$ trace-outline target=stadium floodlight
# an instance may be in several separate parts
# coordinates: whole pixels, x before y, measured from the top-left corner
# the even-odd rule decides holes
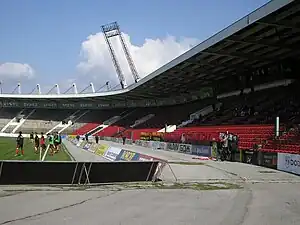
[[[3,92],[2,85],[3,83],[4,82],[0,81],[0,89],[1,95]]]
[[[131,72],[135,82],[138,82],[140,78],[129,51],[122,34],[120,30],[120,28],[117,22],[113,22],[113,23],[102,25],[102,31],[108,47],[109,49],[110,54],[115,68],[120,82],[120,84],[123,89],[127,87],[126,81],[124,75],[122,71],[111,43],[109,39],[113,37],[118,36],[122,46],[124,53]]]

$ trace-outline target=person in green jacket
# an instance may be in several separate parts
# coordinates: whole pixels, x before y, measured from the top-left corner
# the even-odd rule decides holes
[[[50,155],[53,155],[54,153],[55,148],[54,143],[54,136],[51,134],[46,135],[48,136],[49,147],[50,151]]]
[[[61,143],[62,142],[61,137],[57,131],[54,135],[54,141],[55,153],[59,152]]]

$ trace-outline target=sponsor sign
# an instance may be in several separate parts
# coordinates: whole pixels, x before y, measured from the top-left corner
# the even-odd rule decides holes
[[[79,145],[82,149],[86,144],[87,142],[82,140],[80,143],[79,141]]]
[[[150,142],[146,141],[142,141],[142,146],[148,148],[150,147]]]
[[[277,153],[261,152],[259,152],[259,158],[262,160],[261,165],[264,166],[273,168],[277,168]]]
[[[167,143],[167,149],[173,151],[178,151],[179,145],[178,143]]]
[[[139,159],[137,160],[142,161],[155,161],[153,160],[162,161],[159,159],[148,155],[140,154],[139,154]]]
[[[192,145],[188,144],[180,144],[179,147],[179,152],[187,154],[192,154]]]
[[[121,150],[121,149],[114,147],[109,147],[107,151],[105,153],[103,157],[111,161],[115,161],[119,154],[120,154]]]
[[[163,150],[165,150],[167,146],[167,143],[163,142],[159,142],[159,144],[158,149]]]
[[[139,154],[131,151],[125,150],[122,149],[120,153],[117,157],[116,160],[129,161],[135,161],[139,160]]]
[[[95,150],[95,154],[102,156],[104,156],[109,147],[110,146],[103,144],[97,145],[97,148]]]
[[[78,147],[82,147],[84,145],[84,141],[80,139],[76,145]]]
[[[298,154],[292,154],[282,153],[278,153],[277,164],[277,169],[280,170],[300,175],[300,155]]]
[[[211,146],[194,145],[193,145],[192,146],[192,154],[195,155],[200,156],[211,157]]]
[[[88,150],[90,150],[91,144],[90,143],[86,143],[83,147],[83,149]]]

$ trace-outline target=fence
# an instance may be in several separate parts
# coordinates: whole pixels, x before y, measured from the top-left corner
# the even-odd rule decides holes
[[[85,184],[110,183],[115,182],[128,182],[151,181],[155,179],[158,165],[158,161],[154,161],[118,162],[51,162],[26,161],[0,161],[0,185],[29,184],[66,184],[64,185]]]

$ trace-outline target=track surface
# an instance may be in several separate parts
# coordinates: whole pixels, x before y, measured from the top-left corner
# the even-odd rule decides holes
[[[49,224],[76,224],[135,225],[148,225],[152,224],[163,225],[220,225],[251,225],[255,224],[264,225],[283,225],[300,224],[300,177],[277,171],[245,164],[206,161],[204,165],[188,165],[170,164],[178,180],[182,182],[188,182],[195,181],[203,183],[215,181],[238,183],[244,187],[242,189],[228,190],[199,191],[184,189],[179,190],[159,189],[134,189],[130,190],[124,186],[109,186],[95,187],[84,190],[61,190],[61,188],[11,187],[2,187],[0,206],[0,224],[18,224],[22,225]],[[139,148],[145,153],[155,156],[167,157],[168,152],[157,152],[153,155],[153,150]],[[174,153],[169,159],[189,161],[189,156]],[[175,181],[171,171],[166,168],[163,177],[167,182]],[[123,146],[129,150],[131,146]]]
[[[109,161],[102,157],[85,150],[76,146],[67,140],[63,140],[63,142],[67,148],[69,152],[73,157],[75,160],[76,161]]]

